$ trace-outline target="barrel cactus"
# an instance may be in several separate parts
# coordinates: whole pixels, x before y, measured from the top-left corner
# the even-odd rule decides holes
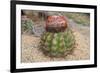
[[[70,54],[73,49],[75,45],[75,41],[73,33],[70,28],[68,28],[66,29],[67,30],[63,29],[62,28],[61,25],[62,24],[64,24],[63,27],[66,26],[64,27],[66,28],[67,24],[66,25],[65,20],[62,19],[62,16],[61,18],[62,22],[59,22],[59,20],[57,20],[58,22],[59,23],[55,25],[54,23],[55,26],[53,27],[53,23],[51,24],[53,29],[52,28],[52,32],[51,30],[50,32],[51,26],[49,30],[46,30],[48,31],[44,33],[41,38],[40,46],[41,50],[45,53],[44,54],[48,55],[52,57],[62,57],[63,55],[63,57],[69,54],[69,52]],[[50,27],[48,26],[46,26],[46,29]],[[61,28],[63,30],[64,31],[61,31]],[[54,28],[58,28],[56,30]],[[55,27],[57,26],[60,28]],[[54,29],[54,33],[53,31]],[[55,23],[55,20],[54,21]],[[49,24],[50,26],[50,23]],[[59,25],[60,24],[60,27]]]

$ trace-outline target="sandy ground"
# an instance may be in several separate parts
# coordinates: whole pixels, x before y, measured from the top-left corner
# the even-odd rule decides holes
[[[85,60],[90,58],[90,34],[89,36],[90,30],[88,26],[80,26],[76,24],[76,23],[71,20],[69,20],[70,26],[68,27],[72,28],[73,31],[75,36],[76,43],[76,47],[74,49],[73,53],[68,55],[64,58],[51,58],[47,56],[46,56],[42,53],[43,52],[39,50],[38,46],[40,39],[39,37],[36,37],[32,34],[23,34],[22,37],[22,50],[21,50],[22,52],[21,61],[25,63],[36,62],[45,62],[52,61],[56,61],[67,60],[65,61],[72,60]]]

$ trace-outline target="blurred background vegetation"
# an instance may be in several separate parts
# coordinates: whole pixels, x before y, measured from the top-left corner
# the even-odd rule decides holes
[[[90,24],[90,14],[88,13],[79,13],[71,12],[67,12],[63,14],[65,15],[70,19],[71,19],[78,24],[83,25],[89,26]]]
[[[44,23],[46,20],[48,16],[53,15],[61,15],[65,16],[68,20],[72,20],[73,21],[79,25],[88,26],[90,26],[90,14],[89,13],[85,13],[73,12],[58,12],[54,11],[56,12],[51,11],[47,12],[49,11],[41,11],[27,10],[23,10],[21,11],[22,17],[22,31],[31,30],[33,25],[39,24],[40,25],[45,25],[45,23]]]

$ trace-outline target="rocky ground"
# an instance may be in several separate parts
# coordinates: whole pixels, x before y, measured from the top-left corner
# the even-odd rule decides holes
[[[52,61],[56,61],[67,60],[65,61],[72,60],[85,60],[90,58],[90,36],[89,32],[90,34],[90,30],[89,26],[84,26],[76,24],[73,20],[69,20],[69,27],[73,30],[75,37],[76,42],[76,46],[73,51],[73,53],[68,55],[64,58],[51,58],[47,56],[46,56],[42,53],[43,52],[39,50],[38,46],[40,39],[39,37],[36,37],[32,34],[28,33],[26,34],[27,33],[22,34],[22,48],[21,53],[22,51],[21,61],[25,63],[36,62],[41,62]]]

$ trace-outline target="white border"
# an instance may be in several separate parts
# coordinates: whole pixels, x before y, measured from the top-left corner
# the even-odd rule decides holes
[[[46,6],[42,6],[28,5],[16,5],[16,67],[17,69],[24,68],[33,68],[46,67],[61,66],[66,66],[79,65],[94,64],[94,10],[92,9],[76,8],[72,8],[68,7],[64,8],[66,7],[58,7]],[[20,39],[21,35],[21,11],[22,9],[31,10],[39,10],[54,11],[60,11],[73,12],[77,12],[90,13],[90,43],[91,41],[90,46],[90,60],[86,60],[76,61],[64,61],[60,62],[62,61],[58,62],[44,62],[30,63],[21,63],[21,57],[20,59],[21,55],[21,47],[20,49],[21,45],[21,37]]]

